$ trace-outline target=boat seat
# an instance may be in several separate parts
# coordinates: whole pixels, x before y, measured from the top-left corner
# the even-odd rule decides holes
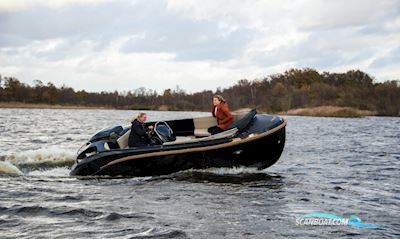
[[[180,142],[178,143],[187,142],[185,141],[196,139],[194,136],[177,136],[175,140],[170,142]]]
[[[117,142],[120,148],[120,149],[124,149],[128,147],[129,145],[128,146],[129,135],[131,130],[128,130],[128,131],[117,139]]]
[[[164,143],[163,145],[170,145],[188,143],[192,143],[204,141],[214,140],[218,139],[227,138],[231,137],[237,133],[238,129],[234,128],[233,129],[227,130],[217,134],[212,135],[207,137],[199,138],[194,138],[184,137],[187,139],[183,139],[183,138],[180,140],[169,142]]]
[[[194,126],[195,127],[194,131],[194,135],[197,137],[207,137],[212,135],[208,132],[208,128],[213,127],[211,126],[216,126],[216,120],[214,117],[210,116],[208,117],[193,118]],[[234,120],[234,122],[236,122],[243,118],[246,114],[250,112],[251,109],[242,109],[232,112],[232,113]]]
[[[110,147],[108,143],[106,141],[104,144],[104,149],[108,151],[110,150]]]
[[[199,141],[213,140],[216,139],[227,138],[231,137],[238,132],[238,130],[237,128],[233,128],[228,130],[209,136],[204,138],[200,138]]]
[[[197,137],[206,137],[212,135],[208,132],[208,128],[209,128],[216,125],[216,121],[214,117],[210,116],[211,117],[207,117],[193,118],[194,126],[195,127],[194,131],[194,135]]]
[[[206,129],[195,129],[194,134],[197,137],[206,137],[211,136],[211,133],[208,132],[208,128]]]

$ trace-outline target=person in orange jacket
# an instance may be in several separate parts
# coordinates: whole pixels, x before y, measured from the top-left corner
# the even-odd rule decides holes
[[[212,134],[216,134],[228,129],[233,122],[233,117],[230,111],[227,103],[225,99],[220,95],[215,95],[213,98],[213,104],[212,113],[213,117],[215,117],[217,121],[217,126],[209,127],[208,132]]]

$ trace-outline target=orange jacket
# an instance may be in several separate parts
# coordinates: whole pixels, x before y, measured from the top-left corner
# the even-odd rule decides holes
[[[217,126],[222,129],[225,130],[229,128],[229,127],[233,122],[233,117],[229,110],[228,105],[227,103],[221,102],[219,106],[214,106],[213,106],[212,110],[212,114],[217,120]],[[215,108],[217,107],[217,111],[215,115]]]

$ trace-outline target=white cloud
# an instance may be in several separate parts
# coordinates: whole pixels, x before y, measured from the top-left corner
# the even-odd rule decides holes
[[[236,1],[223,0],[219,1],[205,0],[199,4],[197,0],[168,0],[168,9],[178,12],[186,17],[201,20],[215,19],[232,23],[247,24],[253,26],[270,28],[273,25],[279,25],[287,23],[286,28],[291,26],[303,28],[322,27],[345,27],[363,24],[374,21],[391,13],[399,12],[400,4],[398,0],[384,0],[380,1],[370,0],[340,0],[334,1],[312,0],[297,0],[299,1],[285,0],[253,1],[252,0]]]
[[[380,80],[400,78],[399,58],[394,57],[400,47],[400,5],[398,0],[366,1],[351,0],[325,1],[314,0],[248,1],[210,1],[181,0],[133,2],[119,1],[18,1],[0,1],[0,74],[15,76],[26,82],[31,82],[35,79],[68,85],[78,89],[97,90],[128,90],[143,86],[161,91],[166,88],[173,88],[177,85],[190,91],[230,86],[239,79],[261,78],[269,74],[282,72],[291,67],[313,67],[322,71],[344,71],[356,68],[373,74]]]
[[[53,43],[48,41],[38,42],[16,49],[12,55],[8,55],[4,51],[0,51],[0,71],[4,75],[17,75],[24,79],[29,79],[31,84],[35,78],[46,82],[50,81],[59,86],[65,83],[77,89],[86,89],[100,91],[105,90],[109,91],[118,90],[123,91],[135,89],[143,86],[160,91],[167,88],[174,88],[178,85],[187,90],[193,92],[205,88],[215,88],[220,85],[228,85],[241,78],[245,78],[254,74],[254,68],[243,68],[235,70],[232,66],[236,62],[223,62],[201,61],[178,62],[174,61],[175,55],[168,53],[123,53],[116,50],[128,37],[123,37],[112,42],[109,47],[100,51],[95,51],[95,47],[88,48],[88,44],[82,44],[75,50],[87,52],[83,55],[59,60],[49,60],[37,57],[26,49],[48,49]],[[26,62],[18,67],[12,67],[19,62]]]
[[[59,8],[64,7],[70,5],[74,5],[78,4],[83,5],[96,4],[101,3],[106,1],[108,0],[84,0],[86,1],[78,0],[4,0],[0,1],[0,12],[5,11],[18,11],[34,7],[40,7]]]

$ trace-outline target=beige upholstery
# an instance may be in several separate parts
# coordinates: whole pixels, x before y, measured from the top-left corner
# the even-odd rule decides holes
[[[128,143],[129,135],[131,130],[128,130],[128,131],[117,139],[117,142],[120,148],[123,149],[127,148],[128,147]]]
[[[182,143],[180,142],[185,142],[189,140],[196,139],[194,136],[177,136],[175,141],[172,142]]]
[[[212,135],[208,132],[208,128],[209,128],[216,125],[216,119],[213,117],[211,116],[209,117],[193,118],[194,126],[195,126],[194,135],[197,137],[204,137]]]
[[[200,141],[214,140],[219,139],[232,137],[238,130],[237,128],[233,128],[233,129],[228,130],[217,134],[206,137],[200,138],[182,137],[180,140],[169,142],[164,143],[163,145],[170,145],[187,143],[202,142]]]
[[[194,131],[194,135],[197,137],[206,137],[212,135],[208,132],[208,128],[209,128],[213,126],[216,126],[216,119],[211,116],[209,117],[193,118],[195,130]],[[245,116],[251,109],[241,109],[241,110],[233,112],[232,114],[235,122],[239,120]]]
[[[106,150],[110,150],[110,148],[107,142],[104,143],[104,147]]]

